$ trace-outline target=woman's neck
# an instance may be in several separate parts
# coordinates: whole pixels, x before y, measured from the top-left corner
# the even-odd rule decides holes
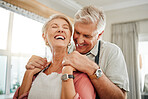
[[[47,74],[50,74],[52,72],[60,72],[62,69],[62,62],[64,57],[68,55],[67,48],[54,48],[56,49],[52,50],[52,63],[51,64],[49,69],[48,67],[48,71],[51,71]]]
[[[54,66],[57,65],[62,65],[63,58],[68,55],[67,48],[57,48],[59,49],[54,49],[52,52],[52,63]]]

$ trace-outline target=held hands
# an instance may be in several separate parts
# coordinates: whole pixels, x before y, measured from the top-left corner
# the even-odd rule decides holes
[[[62,63],[63,66],[71,66],[75,68],[76,70],[89,74],[87,75],[92,75],[98,67],[98,65],[94,62],[89,59],[88,58],[87,56],[83,55],[76,51],[75,51],[71,53],[65,57],[63,62]]]
[[[71,66],[77,70],[88,74],[88,75],[92,75],[98,67],[98,65],[94,62],[89,59],[88,58],[87,56],[83,55],[76,51],[73,52],[67,55],[64,59],[62,63],[63,67],[66,66]],[[46,58],[44,58],[37,56],[33,55],[29,60],[26,66],[27,71],[28,70],[31,69],[29,70],[36,68],[42,69],[46,67],[50,64],[50,62],[48,63]]]

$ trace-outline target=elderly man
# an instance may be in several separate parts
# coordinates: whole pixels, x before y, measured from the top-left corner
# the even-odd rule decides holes
[[[75,45],[74,49],[72,49],[76,51],[71,52],[68,56],[64,58],[63,62],[63,66],[69,65],[75,68],[79,71],[86,73],[88,75],[98,94],[96,98],[105,99],[125,99],[126,97],[127,91],[129,91],[129,85],[128,76],[127,72],[126,65],[122,52],[119,47],[114,44],[100,40],[99,39],[101,36],[103,34],[106,22],[105,21],[105,16],[102,10],[100,10],[92,6],[86,6],[81,9],[75,14],[74,21],[74,33],[73,38]],[[33,55],[29,61],[26,66],[27,69],[36,68],[40,68],[44,67],[48,64],[46,59],[38,56]]]

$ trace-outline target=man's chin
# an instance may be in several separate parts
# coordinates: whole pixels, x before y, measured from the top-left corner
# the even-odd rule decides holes
[[[86,54],[85,51],[84,51],[80,49],[76,49],[76,51],[77,51],[81,54]]]

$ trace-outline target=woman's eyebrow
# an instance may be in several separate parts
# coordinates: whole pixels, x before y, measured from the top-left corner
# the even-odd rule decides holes
[[[52,23],[51,26],[54,25],[58,25],[56,23]]]
[[[70,26],[67,24],[63,24],[63,26]]]

